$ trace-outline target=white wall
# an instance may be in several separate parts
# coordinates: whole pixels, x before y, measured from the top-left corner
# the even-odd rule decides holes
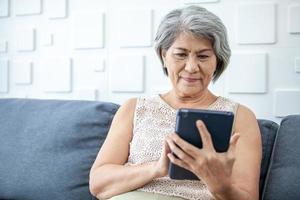
[[[211,85],[211,89],[218,95],[223,95],[244,104],[253,109],[258,118],[266,118],[280,122],[280,117],[290,114],[300,114],[300,0],[294,0],[183,0],[69,0],[0,0],[0,98],[13,97],[98,100],[121,103],[128,98],[136,96],[155,94],[166,90],[170,87],[168,80],[163,75],[159,61],[155,54],[153,47],[153,40],[156,28],[162,16],[171,9],[184,6],[190,3],[196,3],[216,13],[223,21],[228,29],[230,43],[233,53],[230,66],[224,75],[215,85]]]

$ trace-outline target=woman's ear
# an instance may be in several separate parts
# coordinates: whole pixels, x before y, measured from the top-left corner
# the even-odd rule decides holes
[[[166,58],[166,51],[167,50],[163,49],[161,51],[162,60],[163,58],[164,67],[167,67],[165,66]]]

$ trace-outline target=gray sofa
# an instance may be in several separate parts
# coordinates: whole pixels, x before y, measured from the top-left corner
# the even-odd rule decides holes
[[[83,200],[94,199],[90,193],[88,185],[90,168],[105,138],[114,115],[119,106],[114,103],[90,101],[13,99],[0,99],[0,199],[41,200],[53,199],[60,200]],[[258,120],[262,134],[263,148],[263,157],[261,169],[260,194],[262,199],[269,200],[300,199],[300,145],[300,116],[293,115],[283,119],[280,126],[269,120]]]

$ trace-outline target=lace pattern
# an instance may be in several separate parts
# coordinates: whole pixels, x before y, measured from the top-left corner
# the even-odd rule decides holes
[[[158,95],[144,98],[139,98],[137,101],[134,119],[133,138],[130,144],[130,151],[127,165],[131,165],[144,163],[154,161],[159,159],[162,149],[164,138],[169,134],[174,132],[175,128],[176,110],[169,105]],[[194,180],[173,180],[166,176],[166,177],[155,179],[141,188],[137,189],[140,191],[150,192],[173,196],[176,196],[192,200],[204,200],[213,199],[213,198],[206,185],[202,181]],[[216,101],[206,109],[229,111],[235,112],[238,104],[223,97],[218,97]]]

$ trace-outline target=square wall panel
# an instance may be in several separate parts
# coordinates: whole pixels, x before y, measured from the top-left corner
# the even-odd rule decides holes
[[[51,58],[43,60],[41,68],[42,72],[42,74],[43,88],[45,92],[50,92],[57,93],[64,92],[66,93],[71,92],[72,88],[72,64],[71,59],[65,58]]]
[[[10,5],[9,7],[10,3],[9,0],[0,0],[0,18],[4,17],[8,17],[9,15],[9,9]]]
[[[9,77],[9,64],[8,60],[4,59],[1,59],[0,62],[0,93],[8,93]]]
[[[92,69],[94,73],[95,72],[103,72],[105,71],[104,60],[102,57],[96,56],[79,56],[81,57],[76,57],[76,59],[74,59],[74,64],[76,68],[87,69]]]
[[[110,77],[109,79],[110,83],[111,91],[116,92],[143,92],[144,90],[144,56],[133,55],[127,56],[123,55],[125,56],[117,56],[113,58],[109,64],[109,71]]]
[[[82,89],[74,91],[73,98],[73,99],[80,100],[95,100],[93,101],[97,100],[97,90],[95,89]]]
[[[15,8],[15,14],[18,16],[31,15],[40,14],[42,9],[42,4],[41,0],[15,0],[14,5],[15,5],[14,10]]]
[[[35,29],[20,29],[15,32],[15,43],[17,51],[23,52],[24,51],[34,51],[35,49],[36,38],[36,34]]]
[[[240,3],[237,8],[236,24],[237,34],[237,42],[240,44],[263,44],[276,43],[276,4],[272,3]]]
[[[265,93],[267,90],[267,54],[263,53],[253,52],[254,53],[246,52],[238,52],[232,54],[231,60],[226,72],[226,88],[227,92],[232,93]]]
[[[300,57],[299,57],[295,59],[295,71],[298,73],[300,73]]]
[[[33,62],[30,60],[25,60],[18,59],[20,60],[14,60],[12,63],[12,73],[13,79],[16,84],[31,84],[32,82],[33,66]]]
[[[279,89],[275,91],[274,111],[276,117],[283,117],[289,115],[298,114],[299,116],[300,112],[300,89],[294,89],[296,90],[290,89],[283,90]]]
[[[75,14],[72,20],[73,45],[75,49],[92,49],[103,48],[104,46],[104,13],[78,13],[76,14]]]
[[[7,46],[7,41],[0,41],[0,53],[6,53],[7,52],[7,48],[8,44]]]
[[[46,13],[50,20],[51,19],[55,19],[66,18],[67,16],[67,8],[68,4],[67,0],[46,0],[45,5],[46,9]]]
[[[151,10],[121,10],[119,14],[119,32],[120,46],[123,47],[148,47],[152,45],[152,32],[153,27],[152,12]]]
[[[289,33],[300,33],[300,4],[298,5],[289,6],[288,13],[288,27]]]

